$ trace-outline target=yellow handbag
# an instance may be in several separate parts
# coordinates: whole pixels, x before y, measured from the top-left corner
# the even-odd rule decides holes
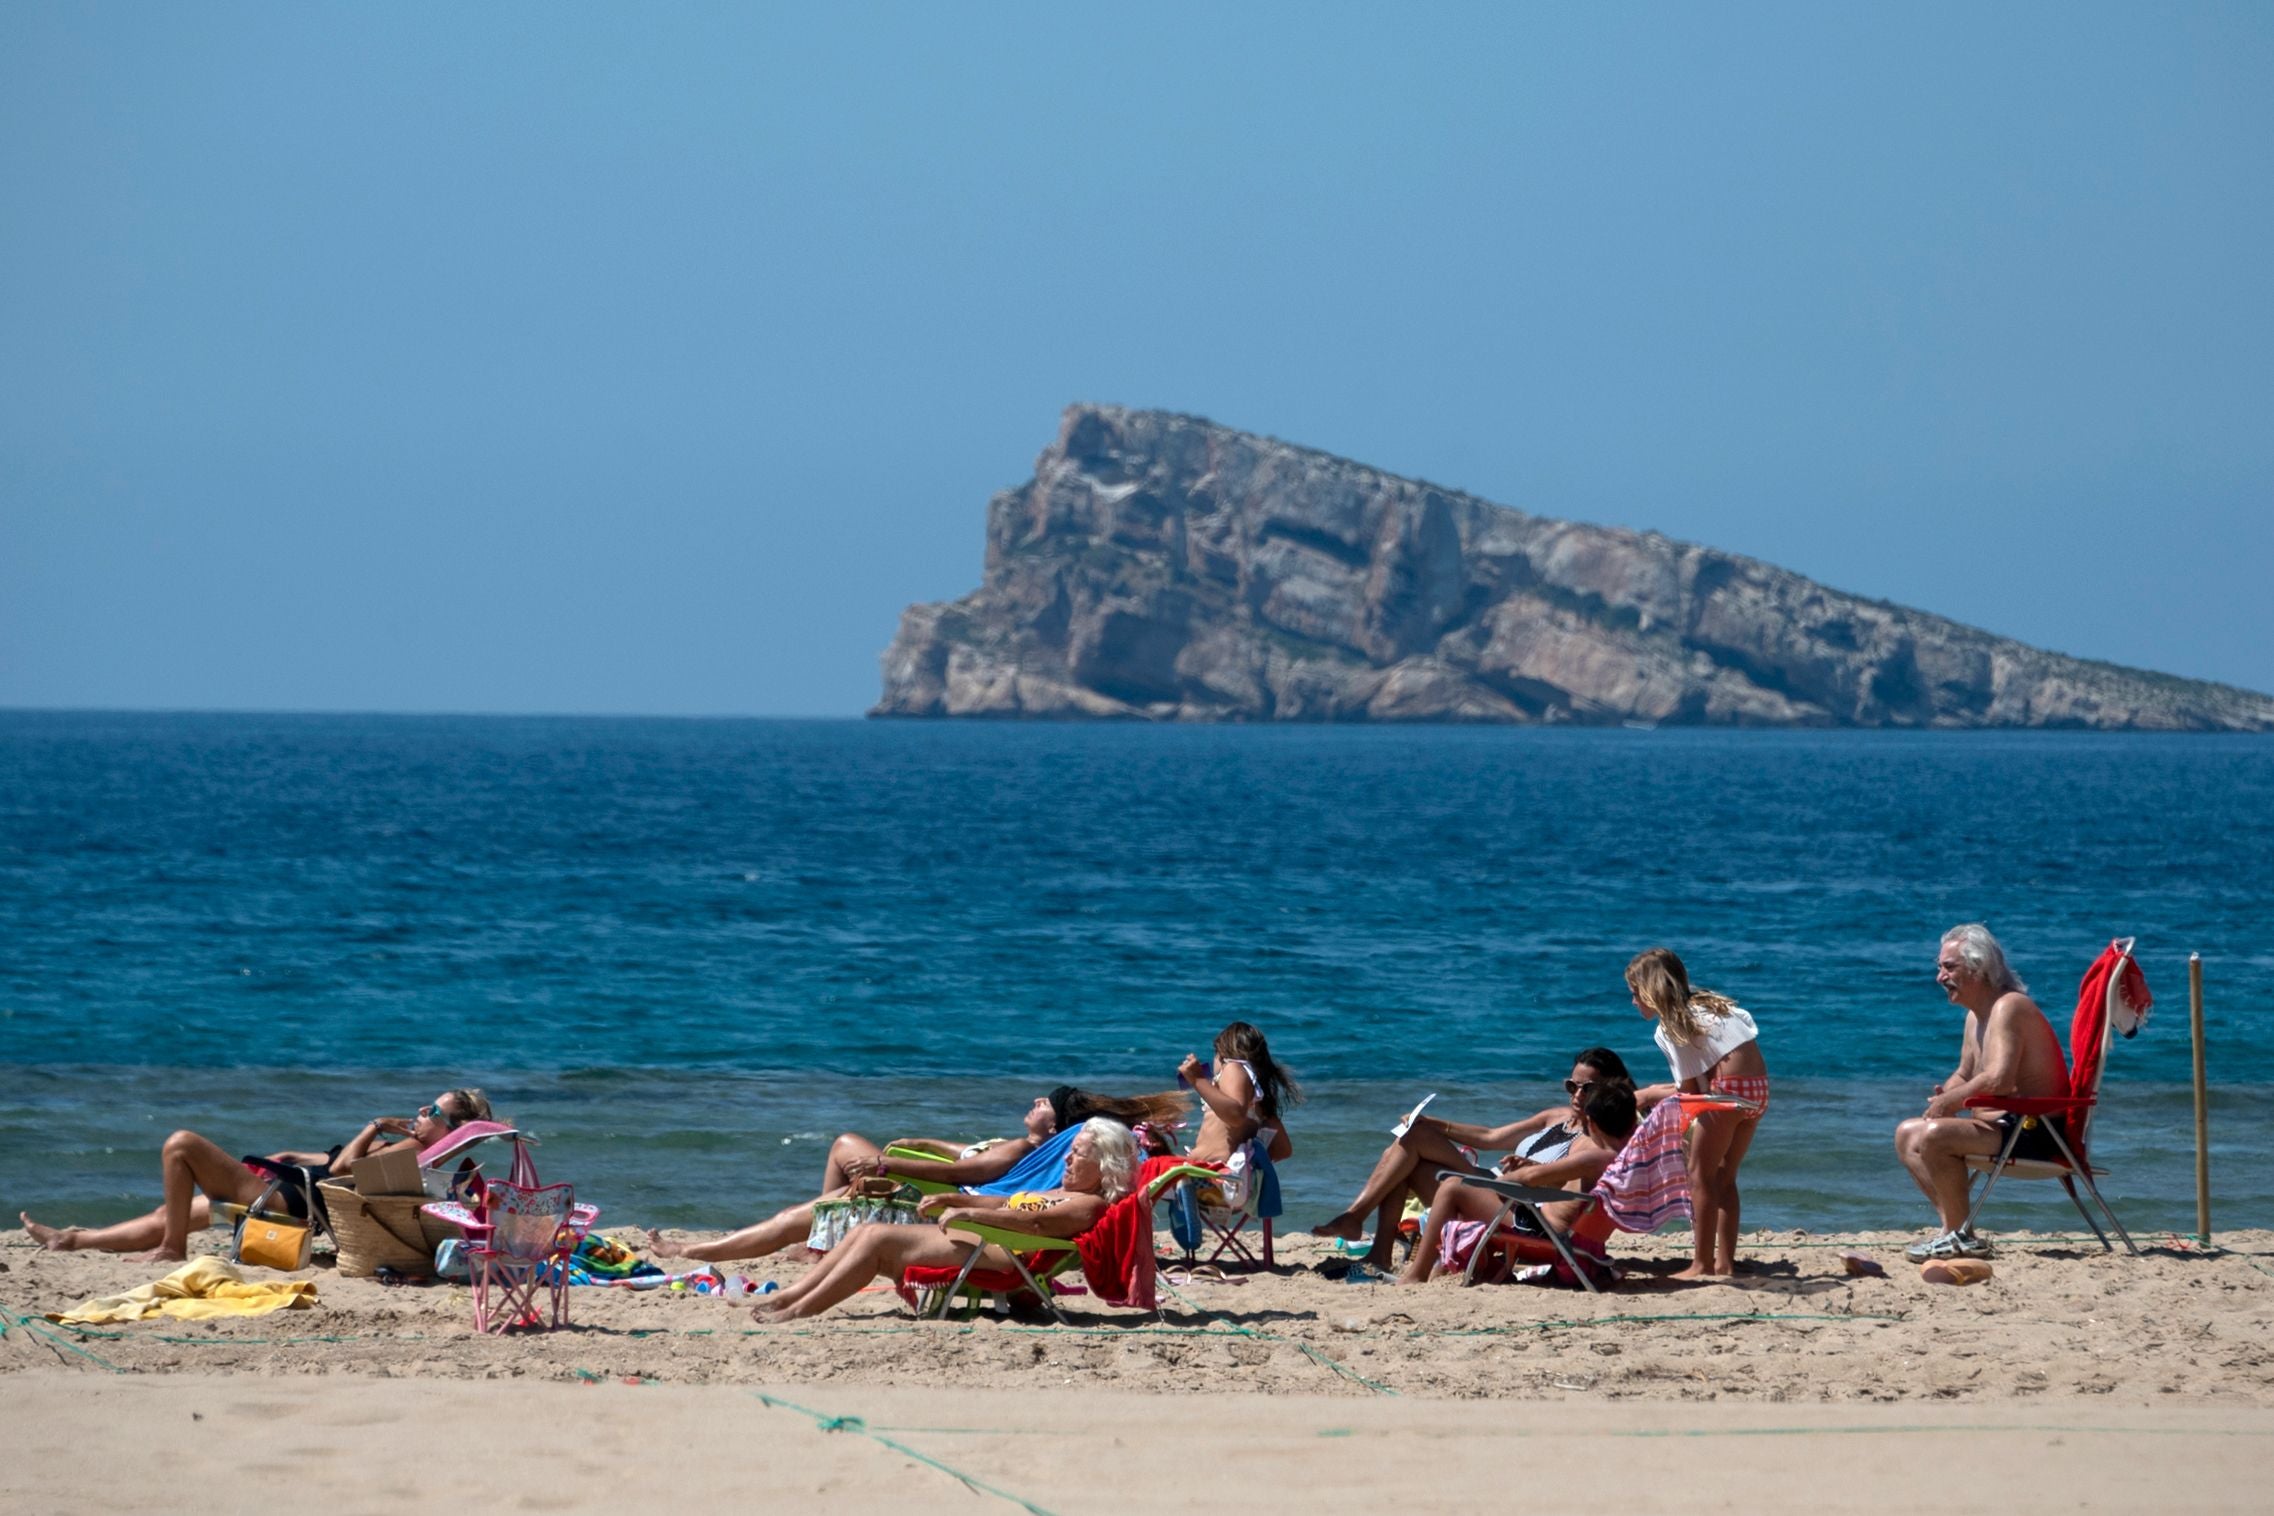
[[[311,1229],[308,1224],[295,1218],[256,1211],[248,1213],[240,1222],[234,1251],[238,1262],[286,1271],[296,1271],[308,1267],[311,1247]]]

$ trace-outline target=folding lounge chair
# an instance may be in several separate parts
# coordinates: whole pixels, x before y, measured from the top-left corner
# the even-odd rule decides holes
[[[2056,1179],[2108,1252],[2114,1245],[2076,1190],[2079,1182],[2134,1256],[2140,1251],[2098,1189],[2094,1178],[2108,1172],[2089,1164],[2085,1137],[2097,1102],[2112,1032],[2121,1027],[2127,1037],[2135,1034],[2152,1006],[2152,997],[2133,957],[2134,938],[2114,939],[2085,974],[2071,1022],[2069,1094],[2051,1097],[1978,1096],[1967,1100],[1968,1109],[2020,1115],[1996,1157],[1972,1156],[1965,1160],[1969,1169],[1984,1176],[1961,1229],[1968,1232],[1999,1178]],[[2041,1129],[2052,1139],[2059,1157],[2021,1158],[2013,1155],[2025,1129]]]
[[[905,1271],[898,1289],[921,1316],[942,1316],[957,1299],[965,1300],[975,1312],[983,1301],[1006,1307],[1019,1296],[1031,1296],[1047,1306],[1061,1324],[1068,1323],[1049,1281],[1080,1264],[1079,1244],[1074,1240],[1039,1237],[1032,1233],[1010,1231],[967,1219],[957,1219],[948,1229],[966,1234],[979,1243],[957,1271],[922,1266]],[[1127,1196],[1118,1204],[1141,1202],[1147,1212],[1163,1193],[1187,1179],[1220,1180],[1217,1169],[1180,1163],[1155,1171],[1143,1186],[1142,1194]],[[982,1269],[977,1266],[985,1244],[998,1245],[1010,1258],[1011,1269]]]
[[[1203,1169],[1206,1178],[1187,1188],[1179,1204],[1185,1210],[1171,1213],[1172,1231],[1183,1250],[1185,1268],[1215,1263],[1227,1253],[1250,1266],[1270,1268],[1274,1263],[1274,1225],[1283,1208],[1275,1166],[1269,1155],[1269,1144],[1276,1131],[1266,1128],[1244,1145],[1248,1174],[1239,1205],[1212,1206],[1199,1202],[1199,1188],[1214,1186],[1219,1194],[1232,1194],[1224,1173]],[[1261,1256],[1243,1234],[1252,1222],[1258,1229]],[[1204,1260],[1196,1250],[1208,1241],[1211,1233],[1216,1245]]]
[[[1487,1250],[1502,1253],[1518,1263],[1560,1263],[1590,1293],[1601,1293],[1595,1275],[1609,1272],[1602,1246],[1614,1229],[1644,1234],[1690,1211],[1687,1169],[1679,1140],[1692,1120],[1712,1110],[1751,1111],[1754,1103],[1727,1096],[1682,1093],[1659,1103],[1637,1128],[1595,1186],[1583,1194],[1479,1176],[1449,1167],[1437,1170],[1439,1180],[1455,1179],[1502,1196],[1503,1203],[1468,1258],[1463,1280],[1470,1281]],[[1539,1207],[1574,1201],[1587,1204],[1577,1224],[1567,1234],[1549,1223]],[[1501,1229],[1506,1217],[1517,1210],[1526,1213],[1541,1236]]]

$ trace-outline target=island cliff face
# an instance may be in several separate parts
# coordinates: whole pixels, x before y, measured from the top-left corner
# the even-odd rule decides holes
[[[1082,405],[1069,408],[1029,482],[989,502],[984,585],[956,603],[910,606],[883,661],[884,693],[871,715],[1248,721],[1357,721],[2274,730],[2274,699],[2247,691],[2052,654],[1932,615],[1839,592],[1758,561],[1640,533],[1543,518],[1184,415]]]

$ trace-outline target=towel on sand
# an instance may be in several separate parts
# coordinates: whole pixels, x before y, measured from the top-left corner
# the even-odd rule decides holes
[[[138,1321],[161,1315],[185,1319],[258,1316],[287,1307],[308,1307],[316,1304],[316,1283],[306,1280],[247,1283],[237,1270],[217,1257],[207,1256],[192,1260],[160,1280],[119,1295],[89,1299],[66,1313],[47,1315],[51,1322],[86,1325]]]

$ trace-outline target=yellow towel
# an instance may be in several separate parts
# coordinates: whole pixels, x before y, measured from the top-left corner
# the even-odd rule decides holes
[[[246,1283],[238,1271],[217,1257],[207,1256],[192,1260],[160,1280],[119,1295],[89,1299],[66,1313],[47,1315],[51,1322],[86,1325],[137,1321],[160,1315],[188,1319],[260,1316],[279,1309],[309,1307],[316,1303],[316,1285],[312,1280]]]

